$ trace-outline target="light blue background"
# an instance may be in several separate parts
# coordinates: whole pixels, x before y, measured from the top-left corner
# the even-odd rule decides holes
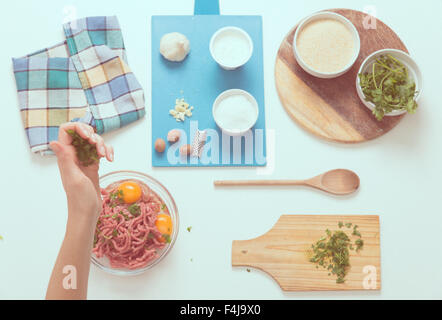
[[[442,46],[440,39],[442,2],[438,0],[412,1],[356,0],[261,1],[251,0],[221,0],[221,13],[227,15],[262,15],[264,27],[264,63],[266,118],[269,140],[268,148],[269,164],[266,172],[253,168],[151,168],[151,97],[151,15],[192,15],[193,0],[133,1],[108,0],[100,1],[25,0],[6,3],[1,13],[0,26],[2,45],[0,52],[0,83],[2,90],[1,116],[0,187],[0,234],[5,238],[0,243],[0,298],[40,299],[44,297],[49,277],[65,232],[66,216],[66,202],[55,159],[30,155],[20,116],[12,71],[11,59],[53,44],[63,39],[62,22],[67,15],[66,6],[75,4],[78,17],[117,14],[122,28],[130,65],[146,91],[147,117],[117,132],[104,135],[106,142],[115,146],[115,163],[102,163],[100,173],[126,169],[147,172],[163,183],[174,197],[179,208],[181,227],[177,242],[168,257],[152,270],[138,277],[120,278],[109,275],[92,266],[89,284],[89,299],[241,298],[260,299],[387,299],[442,298],[442,257],[441,244],[442,216],[441,193],[442,170],[440,61]],[[289,30],[303,17],[316,11],[333,7],[345,7],[361,10],[368,4],[375,6],[378,17],[397,32],[421,67],[424,79],[424,90],[419,109],[415,115],[405,117],[397,127],[379,139],[359,145],[344,145],[322,141],[307,133],[290,119],[280,104],[274,85],[274,62],[279,45]],[[231,241],[255,237],[269,230],[281,214],[379,214],[381,223],[382,290],[378,292],[308,292],[284,293],[273,280],[262,272],[231,267]],[[342,198],[303,188],[277,188],[214,189],[214,179],[293,178],[306,178],[327,170],[340,167],[352,169],[361,176],[361,189],[353,196]],[[189,226],[193,226],[191,233],[185,230]]]

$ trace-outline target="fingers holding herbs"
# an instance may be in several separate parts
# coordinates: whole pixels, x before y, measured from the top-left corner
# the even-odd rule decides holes
[[[114,157],[114,152],[112,147],[106,145],[102,137],[95,133],[92,127],[82,123],[66,123],[61,125],[59,131],[59,141],[51,143],[51,148],[58,144],[69,145],[74,148],[76,157],[80,165],[86,167],[99,162],[100,158],[105,157],[109,161],[113,161]]]

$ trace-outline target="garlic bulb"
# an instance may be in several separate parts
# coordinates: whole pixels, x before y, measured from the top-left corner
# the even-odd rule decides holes
[[[182,34],[177,32],[169,33],[163,36],[160,42],[160,52],[166,60],[177,62],[180,62],[184,60],[188,54],[190,50],[190,43],[186,36]]]

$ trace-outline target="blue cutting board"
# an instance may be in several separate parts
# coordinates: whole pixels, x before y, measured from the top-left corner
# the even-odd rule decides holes
[[[264,105],[263,54],[262,31],[262,18],[258,16],[230,16],[201,14],[193,16],[152,16],[152,160],[152,166],[157,167],[202,166],[266,166],[265,116]],[[259,119],[247,137],[233,138],[222,134],[212,116],[212,105],[218,95],[225,90],[235,88],[242,89],[251,93],[259,104]],[[210,55],[209,44],[212,35],[220,28],[225,26],[237,26],[248,32],[253,41],[254,47],[253,55],[246,65],[234,71],[227,71],[220,68]],[[159,52],[160,38],[168,32],[180,32],[187,36],[190,41],[191,51],[187,58],[182,63],[170,62],[164,59]],[[207,142],[201,158],[179,156],[179,145],[192,144],[196,128],[208,131]],[[183,98],[194,108],[192,117],[183,122],[178,122],[169,114],[169,110],[173,109],[177,98]],[[162,153],[155,152],[154,143],[158,137],[166,140],[168,132],[173,129],[182,129],[182,137],[177,145],[166,143],[166,151]],[[202,9],[196,4],[195,12],[201,13]]]

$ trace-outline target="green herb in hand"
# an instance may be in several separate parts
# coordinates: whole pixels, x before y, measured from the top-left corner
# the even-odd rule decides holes
[[[379,121],[383,119],[384,115],[396,110],[405,110],[409,113],[415,113],[418,105],[415,99],[417,93],[415,83],[410,77],[406,66],[391,55],[381,55],[373,64],[370,72],[363,73],[359,74],[360,85],[366,101],[372,102],[375,106],[373,113]]]
[[[95,145],[90,144],[87,140],[82,138],[78,133],[71,129],[66,131],[72,138],[72,144],[76,151],[76,155],[81,165],[86,167],[95,163],[99,162],[99,157]]]

